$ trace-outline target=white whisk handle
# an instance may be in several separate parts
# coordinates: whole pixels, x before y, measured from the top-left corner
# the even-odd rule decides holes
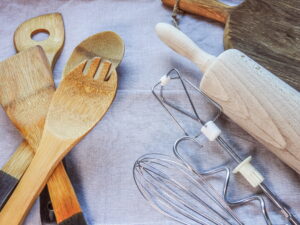
[[[160,82],[161,86],[166,86],[169,82],[171,79],[171,77],[166,75],[165,75],[161,77]]]
[[[201,131],[209,140],[210,141],[214,141],[221,133],[221,131],[216,124],[212,121],[208,121],[203,127],[202,125]]]
[[[236,167],[233,171],[234,175],[236,173],[241,173],[241,174],[253,187],[257,187],[258,186],[263,182],[264,178],[259,171],[256,170],[256,169],[250,162],[252,158],[253,157],[249,156]]]

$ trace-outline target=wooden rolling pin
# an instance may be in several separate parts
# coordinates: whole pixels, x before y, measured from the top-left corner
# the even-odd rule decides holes
[[[160,39],[175,51],[195,63],[204,74],[199,88],[222,107],[224,113],[292,168],[300,175],[300,93],[258,64],[240,51],[233,49],[227,50],[217,57],[210,55],[199,48],[195,43],[179,30],[169,24],[159,23],[156,27],[156,31]]]

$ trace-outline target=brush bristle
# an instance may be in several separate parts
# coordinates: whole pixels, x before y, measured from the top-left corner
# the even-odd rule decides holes
[[[58,224],[61,225],[88,225],[82,213],[80,212],[65,220]]]
[[[16,186],[18,184],[19,180],[16,178],[3,171],[0,170],[0,211],[5,204],[8,199]]]

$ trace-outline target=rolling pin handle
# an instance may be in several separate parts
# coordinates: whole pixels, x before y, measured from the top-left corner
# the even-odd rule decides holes
[[[155,28],[157,34],[160,39],[167,45],[175,51],[180,54],[191,60],[193,62],[199,67],[202,72],[205,72],[206,70],[216,58],[216,57],[213,56],[205,52],[201,49],[188,37],[182,32],[173,26],[169,24],[163,23],[158,23]]]

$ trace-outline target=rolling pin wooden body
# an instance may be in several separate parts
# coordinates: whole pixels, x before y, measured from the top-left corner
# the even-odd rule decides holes
[[[208,96],[219,104],[222,108],[224,113],[276,155],[283,161],[300,174],[300,93],[281,80],[241,52],[235,49],[227,50],[217,57],[211,56],[203,51],[192,41],[184,34],[171,25],[161,23],[156,26],[156,30],[161,40],[174,50],[194,62],[204,74],[199,88]]]

